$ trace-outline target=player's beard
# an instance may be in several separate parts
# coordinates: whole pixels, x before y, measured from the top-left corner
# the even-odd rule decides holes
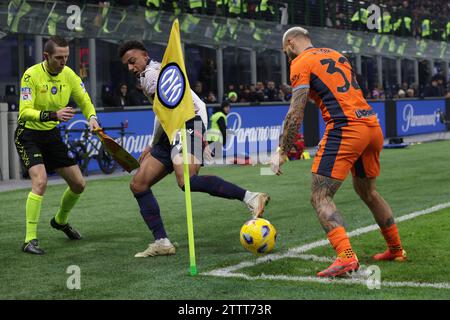
[[[49,60],[46,60],[46,62],[45,66],[47,70],[51,75],[56,75],[63,71],[64,66],[61,67],[58,63],[54,62],[50,62]]]
[[[286,52],[287,58],[288,56],[289,63],[297,57],[298,55],[293,52],[290,48],[287,48]]]

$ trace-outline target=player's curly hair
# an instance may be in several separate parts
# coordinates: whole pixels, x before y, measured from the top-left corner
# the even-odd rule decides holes
[[[124,54],[128,51],[134,49],[138,49],[147,52],[147,50],[142,42],[135,40],[131,40],[121,44],[118,50],[119,57],[122,58]]]

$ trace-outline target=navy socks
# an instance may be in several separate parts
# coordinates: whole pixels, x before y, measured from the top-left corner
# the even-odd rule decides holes
[[[190,179],[191,192],[203,192],[218,197],[243,201],[247,190],[245,190],[236,185],[226,181],[216,176],[207,176],[209,175],[201,176],[193,175]],[[151,190],[139,193],[134,194],[140,208],[140,212],[145,222],[152,233],[153,233],[155,240],[163,238],[168,238],[160,215],[160,211],[158,203]]]
[[[222,179],[216,176],[209,176],[207,175],[203,176],[193,175],[190,179],[190,186],[192,192],[202,192],[207,193],[213,196],[230,199],[235,199],[243,201],[246,191],[238,186]],[[184,190],[184,186],[182,189]]]
[[[140,208],[140,212],[146,224],[153,234],[156,241],[157,240],[163,238],[168,238],[160,215],[160,211],[159,206],[151,190],[135,194],[134,195],[138,203]]]

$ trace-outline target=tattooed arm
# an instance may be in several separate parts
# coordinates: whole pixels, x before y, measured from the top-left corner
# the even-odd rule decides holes
[[[284,123],[283,133],[280,139],[279,148],[276,153],[272,158],[270,162],[272,171],[277,175],[281,175],[280,167],[286,160],[287,154],[294,144],[296,136],[298,133],[304,117],[304,111],[309,93],[309,88],[302,88],[293,92],[289,109],[286,115]]]
[[[281,136],[280,143],[280,153],[285,156],[287,154],[294,144],[296,136],[300,129],[304,116],[304,111],[308,97],[309,93],[309,88],[301,88],[294,92],[291,99],[290,107],[286,116],[285,119],[282,137]]]

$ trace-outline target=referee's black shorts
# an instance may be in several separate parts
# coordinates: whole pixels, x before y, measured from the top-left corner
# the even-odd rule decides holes
[[[52,172],[59,168],[72,166],[77,164],[75,160],[69,156],[68,148],[67,147],[62,140],[60,130],[56,127],[50,130],[33,130],[20,125],[16,128],[15,135],[15,144],[20,158],[24,166],[28,170],[33,166],[39,164],[44,164],[47,172]]]

